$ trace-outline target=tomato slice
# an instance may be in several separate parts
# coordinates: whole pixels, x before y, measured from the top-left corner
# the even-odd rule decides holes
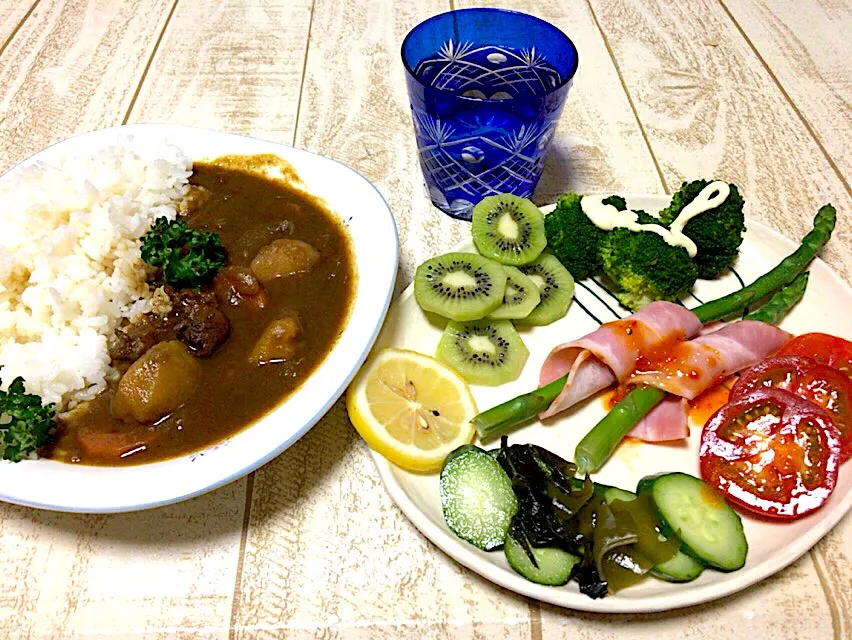
[[[821,407],[830,413],[831,417],[841,436],[841,463],[852,457],[852,380],[837,370],[810,358],[802,356],[776,356],[750,368],[744,372],[733,386],[730,393],[730,400],[735,401],[748,396],[756,390],[766,388],[779,388],[790,392]]]
[[[809,357],[838,370],[852,378],[852,342],[843,339],[838,337],[822,333],[808,333],[793,338],[780,349],[777,355],[800,355]]]
[[[750,511],[769,517],[785,519],[798,518],[819,508],[828,498],[836,484],[840,453],[839,434],[829,414],[817,406],[783,390],[765,388],[724,406],[712,416],[703,429],[700,448],[700,464],[702,478],[723,493],[729,501]]]

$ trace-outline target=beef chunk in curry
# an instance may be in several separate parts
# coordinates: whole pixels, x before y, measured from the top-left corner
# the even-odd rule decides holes
[[[153,279],[152,286],[158,286],[156,310],[119,327],[109,345],[112,364],[120,376],[100,396],[60,416],[58,437],[48,455],[63,461],[106,465],[137,464],[181,455],[216,443],[252,423],[298,387],[323,359],[344,327],[352,297],[354,280],[353,263],[345,230],[320,203],[284,180],[274,180],[258,169],[265,164],[279,165],[282,161],[271,156],[231,157],[194,165],[190,192],[178,212],[192,229],[218,233],[229,259],[212,280],[197,288],[175,288]],[[292,177],[292,169],[280,173]]]
[[[110,343],[110,356],[115,361],[133,361],[139,358],[149,349],[157,343],[168,340],[178,340],[184,343],[194,356],[209,357],[221,343],[226,340],[230,332],[230,322],[220,308],[215,293],[209,290],[184,289],[178,290],[166,285],[163,290],[169,301],[172,310],[162,315],[154,313],[146,314],[136,322],[127,322],[117,329]]]

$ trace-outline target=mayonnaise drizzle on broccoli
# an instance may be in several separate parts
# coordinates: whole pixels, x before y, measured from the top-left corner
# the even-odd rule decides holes
[[[680,213],[668,229],[658,224],[639,224],[639,213],[629,209],[619,210],[614,205],[604,203],[606,196],[583,196],[580,203],[582,210],[592,223],[600,229],[608,231],[617,228],[625,228],[632,231],[649,231],[661,236],[668,245],[684,247],[691,258],[695,257],[698,251],[696,243],[682,232],[688,222],[698,215],[721,205],[730,195],[730,185],[721,181],[714,181],[707,185]]]

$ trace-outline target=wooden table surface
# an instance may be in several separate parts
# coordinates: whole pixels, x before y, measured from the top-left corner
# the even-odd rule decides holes
[[[0,505],[0,637],[65,637],[510,638],[852,638],[852,518],[848,517],[793,566],[740,594],[706,605],[654,615],[593,615],[562,610],[503,591],[448,559],[414,529],[386,495],[364,444],[358,439],[339,402],[323,421],[283,455],[248,477],[190,502],[146,512],[116,515],[68,515]],[[417,262],[460,241],[467,228],[432,208],[422,188],[399,52],[400,41],[412,26],[431,15],[469,4],[463,0],[47,0],[1,0],[0,5],[0,171],[67,135],[119,124],[146,121],[197,125],[300,146],[350,164],[376,184],[396,214],[402,250],[398,290],[407,285]],[[852,168],[852,4],[847,0],[508,0],[501,5],[534,13],[564,29],[578,46],[581,62],[536,199],[545,204],[565,190],[670,193],[683,179],[712,176],[736,182],[747,199],[747,214],[797,239],[805,232],[818,205],[831,200],[840,210],[840,226],[823,258],[848,281],[852,280],[852,197],[848,177]]]

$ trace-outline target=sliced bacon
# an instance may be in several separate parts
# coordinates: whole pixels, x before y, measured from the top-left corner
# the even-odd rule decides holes
[[[677,440],[689,437],[688,417],[689,407],[687,400],[681,397],[669,395],[659,404],[655,407],[629,432],[628,436],[649,442],[660,442]]]
[[[540,387],[567,374],[568,379],[561,393],[540,417],[546,418],[562,411],[618,381],[622,382],[629,378],[638,360],[643,354],[660,349],[665,345],[685,340],[694,335],[701,329],[701,323],[691,311],[674,303],[659,301],[648,304],[638,312],[624,319],[604,324],[594,332],[578,340],[560,345],[551,351],[544,363],[540,375]]]
[[[632,383],[652,386],[691,400],[707,389],[736,372],[758,363],[775,352],[790,338],[790,334],[770,324],[756,321],[743,320],[725,325],[717,331],[700,336],[688,341],[674,344],[648,357],[643,357],[638,360],[635,371],[631,377]]]

